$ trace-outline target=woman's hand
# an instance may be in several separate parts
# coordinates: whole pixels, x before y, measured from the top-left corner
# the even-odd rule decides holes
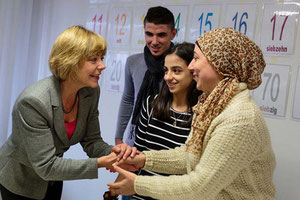
[[[115,171],[119,173],[119,177],[117,179],[115,183],[112,183],[108,184],[109,190],[110,190],[112,194],[125,195],[130,195],[135,194],[134,187],[134,182],[135,180],[137,175],[131,172],[129,172],[121,168],[115,164],[113,164],[113,167]]]
[[[119,174],[114,183],[116,183],[121,181],[126,178],[122,175],[120,174]],[[117,196],[119,194],[113,193],[115,192],[110,191],[113,196]]]
[[[135,156],[137,152],[137,151],[136,147],[132,147],[126,144],[126,143],[122,143],[117,145],[112,148],[112,152],[116,153],[117,155],[117,159],[118,161],[122,159],[124,160],[128,158],[130,156],[131,158],[135,157]]]
[[[105,167],[106,169],[112,171],[110,172],[115,172],[113,166],[111,165],[117,161],[117,155],[113,152],[112,151],[109,155],[100,157],[97,160],[97,162],[98,168]]]
[[[136,171],[141,168],[143,168],[145,164],[146,158],[145,154],[141,153],[136,153],[138,154],[134,157],[133,158],[129,157],[125,160],[121,160],[117,162],[116,161],[116,165],[123,169],[127,170],[128,171]]]

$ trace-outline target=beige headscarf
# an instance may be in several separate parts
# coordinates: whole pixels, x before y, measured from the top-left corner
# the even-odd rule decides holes
[[[202,35],[197,39],[196,44],[207,58],[209,62],[216,70],[220,74],[224,76],[224,77],[210,94],[204,93],[199,97],[198,104],[193,107],[194,116],[192,124],[192,138],[188,140],[186,145],[187,151],[195,154],[202,153],[201,151],[205,135],[213,119],[215,119],[222,111],[235,94],[238,88],[238,83],[243,82],[247,84],[248,89],[255,89],[262,83],[261,76],[265,67],[265,62],[260,48],[246,36],[239,32],[231,28],[218,28]]]

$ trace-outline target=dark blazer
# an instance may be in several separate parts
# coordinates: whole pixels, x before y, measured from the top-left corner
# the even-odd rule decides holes
[[[14,193],[36,199],[42,199],[46,192],[49,181],[56,180],[90,179],[98,177],[97,159],[96,158],[110,153],[112,147],[103,141],[100,135],[100,130],[98,118],[98,104],[100,92],[99,87],[95,88],[82,88],[79,92],[79,107],[76,128],[70,140],[68,140],[63,118],[62,105],[59,82],[54,76],[50,76],[26,88],[19,96],[15,103],[12,114],[13,119],[12,128],[12,133],[6,142],[0,149],[0,183],[9,190]],[[89,159],[75,160],[62,158],[63,153],[68,150],[70,146],[80,142],[84,150],[90,158]]]

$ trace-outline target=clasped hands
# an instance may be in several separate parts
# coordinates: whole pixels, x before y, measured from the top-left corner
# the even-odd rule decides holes
[[[98,158],[98,167],[104,167],[112,172],[118,172],[119,174],[118,178],[116,179],[115,183],[108,184],[109,189],[113,195],[119,194],[126,195],[130,195],[135,194],[134,187],[134,183],[136,176],[132,171],[136,171],[141,168],[145,166],[145,155],[137,151],[135,147],[129,147],[126,143],[122,143],[113,147],[112,151],[109,155]]]

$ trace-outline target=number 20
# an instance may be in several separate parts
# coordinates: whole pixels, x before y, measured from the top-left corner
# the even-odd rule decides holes
[[[118,62],[115,60],[113,60],[112,65],[113,70],[111,74],[110,79],[111,81],[115,81],[119,82],[121,77],[121,66],[122,64],[120,60]]]

